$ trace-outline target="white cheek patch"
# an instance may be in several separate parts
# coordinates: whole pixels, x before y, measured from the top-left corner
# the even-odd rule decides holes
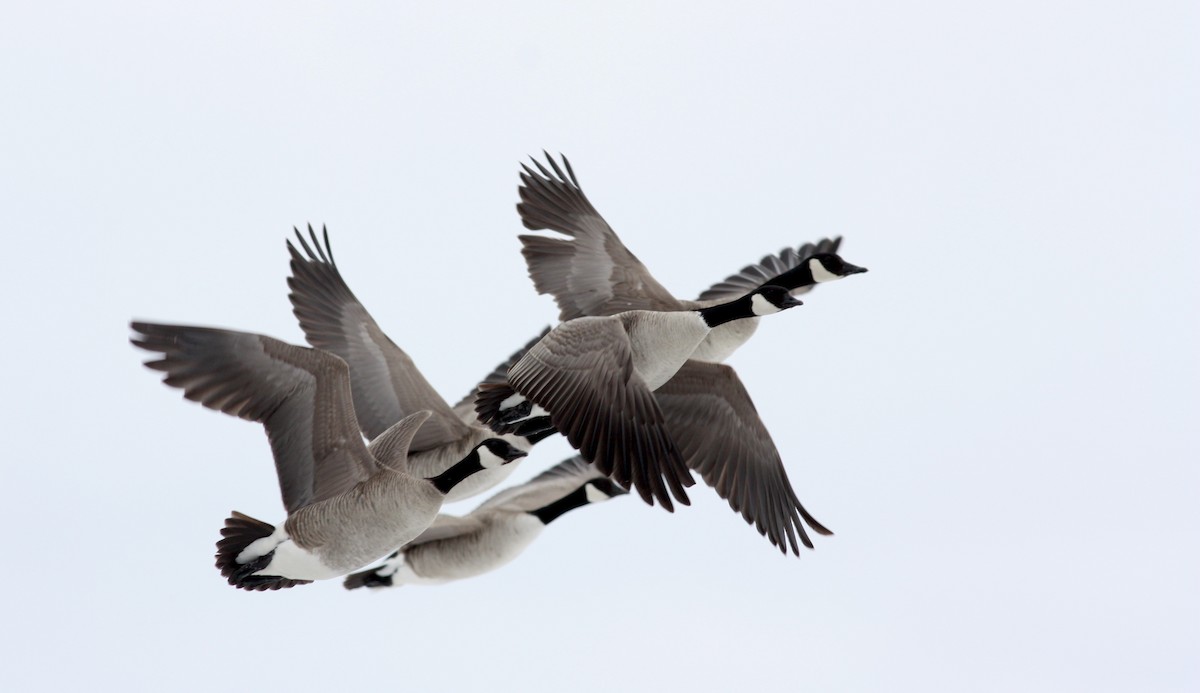
[[[831,272],[823,265],[819,259],[814,258],[809,261],[809,268],[814,280],[818,283],[833,281],[842,277]]]
[[[760,294],[753,294],[751,301],[752,312],[757,316],[763,316],[779,312],[781,310],[765,298]]]
[[[609,499],[609,496],[591,484],[585,484],[585,495],[587,502],[592,503],[602,502]]]
[[[493,469],[498,468],[504,465],[505,461],[501,458],[493,453],[487,446],[482,446],[478,449],[480,464],[484,469]]]

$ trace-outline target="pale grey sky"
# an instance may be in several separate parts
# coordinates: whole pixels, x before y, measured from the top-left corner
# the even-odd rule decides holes
[[[461,690],[1180,691],[1200,688],[1198,323],[1200,55],[1196,3],[1005,2],[1001,3],[501,3],[413,4],[214,3],[186,9],[143,3],[21,3],[0,19],[0,195],[8,237],[4,361],[6,532],[0,690]],[[805,505],[836,533],[799,559],[782,557],[712,494],[696,488],[693,507],[671,515],[628,498],[565,516],[511,566],[471,582],[374,594],[347,593],[334,581],[267,595],[230,589],[212,566],[213,542],[232,508],[274,522],[283,517],[267,445],[259,427],[202,409],[159,383],[127,341],[130,318],[222,325],[302,342],[286,298],[286,238],[293,224],[328,223],[339,265],[357,295],[449,400],[556,316],[551,299],[534,294],[517,243],[517,162],[543,148],[568,154],[590,199],[663,284],[684,297],[780,247],[841,233],[846,258],[872,272],[811,293],[804,307],[773,319],[732,360],[755,399]],[[562,441],[539,448],[516,474],[524,480],[567,455]]]

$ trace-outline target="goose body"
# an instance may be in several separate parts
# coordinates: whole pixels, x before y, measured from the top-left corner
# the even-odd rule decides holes
[[[431,477],[443,472],[484,441],[496,435],[478,422],[468,398],[452,409],[423,376],[410,357],[386,335],[349,288],[334,261],[327,230],[320,240],[310,225],[307,239],[296,229],[296,238],[302,251],[288,241],[292,275],[288,281],[293,309],[308,342],[314,347],[336,354],[348,363],[355,408],[363,434],[370,440],[412,411],[430,410],[430,420],[421,428],[411,446],[408,459],[409,468],[416,477]],[[449,493],[447,503],[474,496],[502,482],[518,464],[508,464],[487,469],[463,481]],[[518,449],[527,452],[542,436],[505,435],[503,439]],[[498,367],[503,373],[524,352],[523,348]]]
[[[630,311],[613,317],[620,321],[628,340],[633,369],[650,390],[655,390],[668,381],[706,338],[712,329],[699,314],[693,311],[681,311],[666,313],[647,311]],[[607,318],[585,318],[578,318],[580,325],[589,321],[603,321]]]
[[[345,582],[346,588],[398,586],[405,584],[436,584],[477,576],[499,568],[515,559],[536,539],[549,524],[570,510],[627,493],[578,456],[558,464],[527,483],[500,492],[464,517],[440,515],[430,528],[375,568],[348,576]]]
[[[432,413],[415,411],[384,430],[367,447],[360,433],[350,393],[348,365],[335,355],[248,333],[212,328],[133,322],[134,345],[163,356],[145,365],[165,373],[164,383],[183,390],[184,396],[216,410],[263,424],[271,444],[287,519],[277,527],[236,512],[227,520],[218,545],[217,566],[233,586],[253,590],[277,589],[342,575],[365,566],[415,538],[433,522],[448,492],[473,474],[502,465],[525,454],[496,437],[485,440],[436,477],[422,478],[409,473],[407,461],[410,444]]]
[[[358,485],[349,495],[332,498],[299,509],[269,535],[258,539],[234,555],[234,562],[244,565],[267,560],[264,565],[251,573],[252,577],[275,576],[296,580],[320,580],[338,577],[377,560],[395,547],[411,540],[435,520],[444,498],[427,480],[392,473],[378,475]]]
[[[535,344],[508,371],[507,384],[482,384],[476,406],[480,420],[499,432],[507,432],[530,415],[530,402],[547,411],[551,422],[583,456],[623,486],[635,488],[646,503],[657,501],[669,511],[674,508],[666,489],[678,502],[689,503],[683,487],[694,484],[667,429],[664,417],[652,392],[670,381],[712,329],[727,322],[777,312],[801,304],[783,288],[768,286],[729,302],[691,311],[665,312],[634,310],[603,317],[583,317],[561,323]]]
[[[560,309],[560,320],[607,315],[629,310],[677,311],[710,307],[767,285],[780,286],[799,296],[816,285],[866,271],[838,257],[841,238],[827,239],[767,256],[712,286],[693,301],[678,299],[662,286],[619,238],[585,196],[568,161],[563,157],[561,167],[547,154],[547,166],[537,161],[523,167],[518,210],[525,228],[563,233],[566,238],[529,234],[520,236],[531,279],[539,293],[552,295]],[[812,548],[804,525],[821,534],[831,533],[804,509],[792,488],[778,452],[735,370],[721,364],[755,333],[759,319],[751,317],[718,325],[705,337],[686,362],[654,394],[672,439],[677,442],[687,466],[696,472],[781,551],[798,554],[798,542]]]

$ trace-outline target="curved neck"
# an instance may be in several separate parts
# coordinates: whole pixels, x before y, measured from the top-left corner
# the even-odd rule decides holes
[[[588,502],[585,484],[562,498],[541,508],[528,512],[540,520],[545,526],[570,510],[586,505]]]
[[[474,449],[464,458],[439,475],[427,479],[443,494],[448,494],[454,487],[473,474],[484,469],[480,461],[478,449]]]
[[[711,328],[736,320],[755,316],[751,306],[751,296],[745,296],[729,302],[697,310],[707,324]]]

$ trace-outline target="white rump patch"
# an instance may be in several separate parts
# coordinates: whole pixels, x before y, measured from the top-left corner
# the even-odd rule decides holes
[[[780,312],[780,309],[760,294],[754,294],[751,299],[752,311],[756,316],[762,316]]]
[[[585,485],[585,496],[588,503],[596,503],[608,500],[610,497],[592,484],[590,483]]]
[[[809,269],[815,281],[819,283],[833,281],[843,277],[828,270],[818,258],[813,258],[809,260]]]
[[[298,546],[292,541],[288,540],[278,545],[275,549],[275,553],[266,567],[254,573],[254,575],[280,576],[291,579],[314,580],[326,580],[340,576],[349,571],[333,569],[323,563],[319,556]]]
[[[284,527],[285,522],[279,522],[273,534],[253,541],[242,550],[235,559],[237,564],[244,565],[274,551],[278,546],[290,538]]]

